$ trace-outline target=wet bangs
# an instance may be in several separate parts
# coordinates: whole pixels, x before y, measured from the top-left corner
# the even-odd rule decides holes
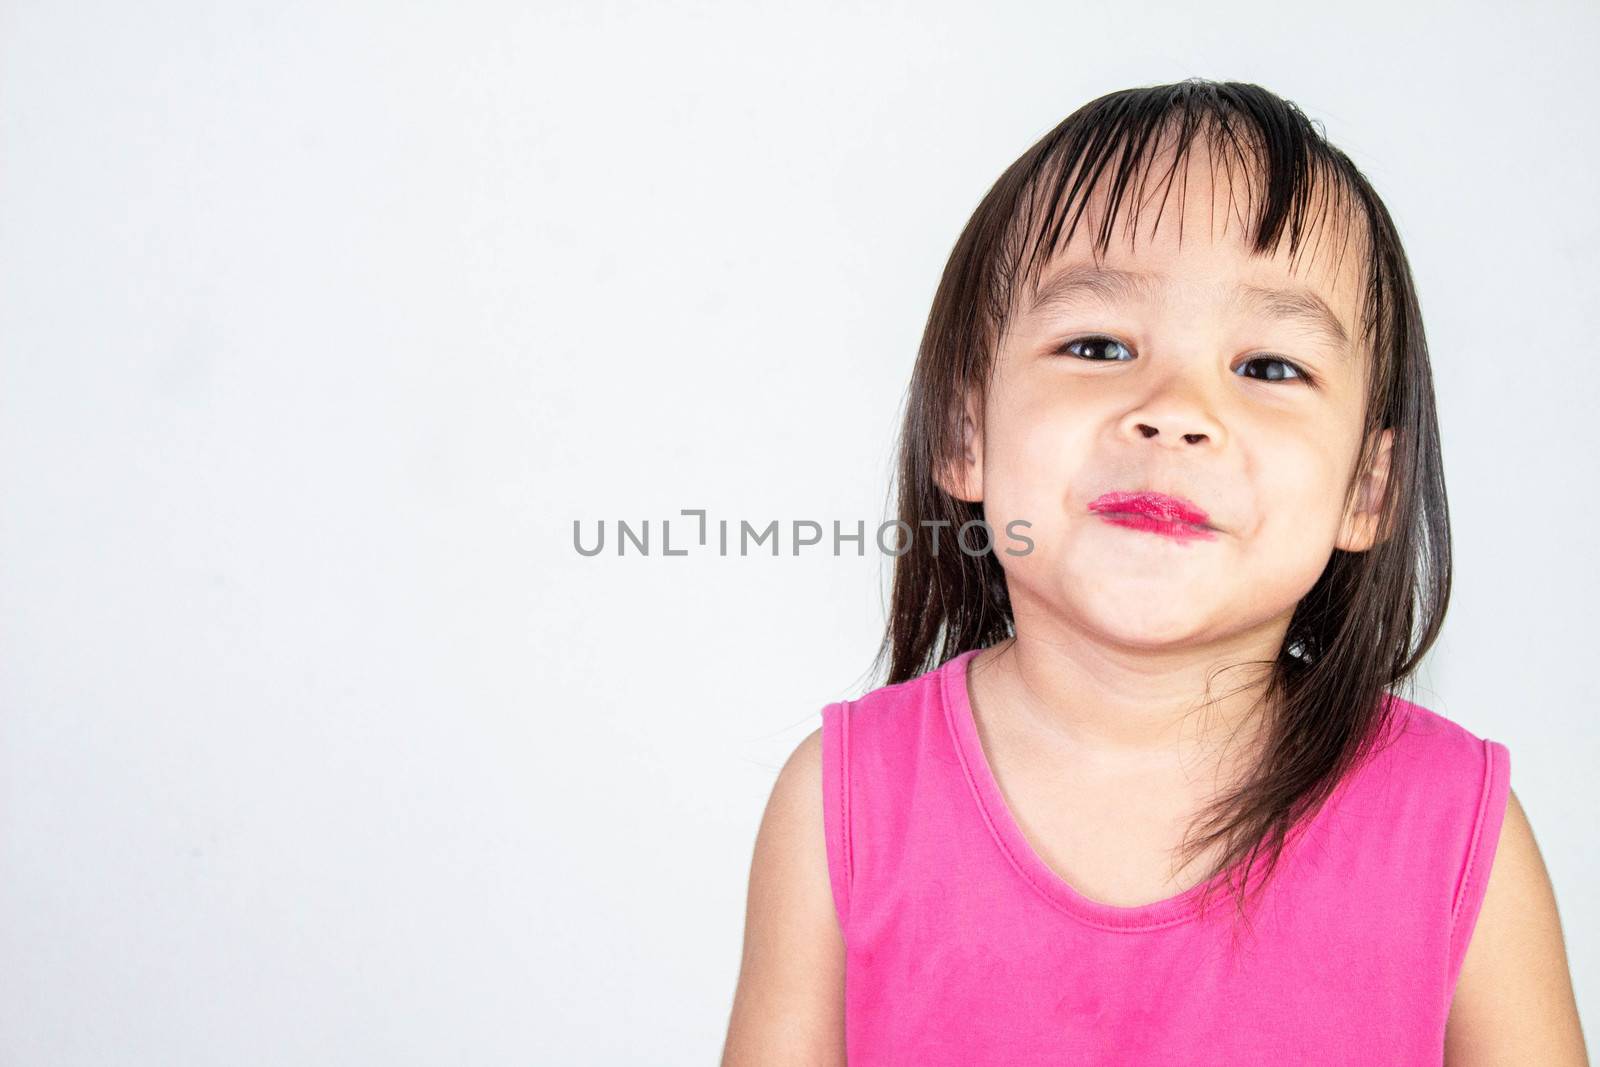
[[[1277,256],[1286,244],[1291,272],[1307,260],[1326,264],[1336,277],[1349,256],[1360,256],[1361,342],[1370,352],[1384,310],[1371,221],[1358,172],[1343,154],[1330,147],[1302,114],[1251,100],[1251,88],[1193,81],[1169,86],[1163,94],[1138,89],[1109,95],[1079,110],[1019,162],[1026,170],[1014,176],[1017,193],[991,278],[989,295],[990,337],[1002,339],[1021,301],[1036,296],[1043,272],[1070,243],[1088,215],[1095,227],[1090,236],[1091,255],[1100,264],[1119,228],[1136,244],[1142,214],[1155,210],[1151,231],[1159,226],[1175,183],[1178,187],[1179,244],[1190,157],[1197,148],[1206,155],[1214,184],[1228,190],[1219,234],[1241,225],[1252,256]]]

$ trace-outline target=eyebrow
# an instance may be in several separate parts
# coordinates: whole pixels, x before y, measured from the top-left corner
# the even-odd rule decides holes
[[[1031,316],[1052,308],[1070,306],[1079,298],[1086,295],[1106,303],[1127,302],[1158,303],[1164,298],[1168,281],[1166,277],[1156,273],[1099,267],[1090,263],[1082,263],[1059,270],[1039,286],[1030,299],[1025,314]],[[1338,316],[1321,296],[1308,288],[1281,288],[1240,283],[1233,290],[1232,297],[1238,304],[1280,320],[1295,323],[1321,336],[1345,356],[1350,355],[1350,334]]]

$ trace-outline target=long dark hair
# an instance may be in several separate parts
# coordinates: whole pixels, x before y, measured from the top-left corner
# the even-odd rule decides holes
[[[1358,234],[1363,266],[1361,341],[1368,355],[1364,439],[1346,492],[1350,503],[1374,455],[1378,429],[1392,428],[1393,442],[1377,542],[1365,552],[1334,550],[1325,570],[1294,611],[1282,648],[1266,669],[1264,741],[1255,774],[1208,806],[1181,847],[1184,864],[1222,841],[1222,853],[1204,881],[1228,872],[1241,918],[1249,895],[1270,877],[1286,844],[1354,766],[1375,750],[1392,719],[1386,695],[1408,679],[1436,638],[1448,603],[1451,575],[1449,524],[1430,365],[1411,271],[1388,211],[1350,158],[1327,141],[1296,105],[1254,84],[1193,79],[1110,93],[1078,109],[1016,160],[990,189],[959,236],[941,278],[923,334],[906,404],[898,458],[898,515],[912,537],[896,560],[888,625],[872,671],[888,685],[914,678],[960,655],[1015,635],[1004,572],[994,554],[949,550],[949,533],[983,517],[982,505],[951,497],[934,479],[960,456],[967,393],[982,396],[1016,303],[1074,229],[1092,190],[1105,187],[1108,207],[1094,246],[1103,255],[1126,191],[1138,187],[1164,136],[1173,139],[1179,168],[1196,137],[1206,137],[1217,158],[1239,161],[1260,190],[1248,237],[1257,253],[1272,253],[1286,235],[1291,253],[1308,238],[1307,213],[1318,196],[1325,217],[1330,191],[1341,209],[1333,219]],[[933,548],[940,523],[946,524],[945,551]],[[1078,210],[1063,238],[1061,225],[1076,203]]]

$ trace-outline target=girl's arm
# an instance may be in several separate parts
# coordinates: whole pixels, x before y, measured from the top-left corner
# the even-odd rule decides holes
[[[770,796],[757,837],[749,884],[743,955],[722,1062],[723,1067],[801,1067],[842,1067],[845,1063],[844,1016],[844,944],[833,900],[827,863],[822,800],[820,728],[801,742],[782,768]]]
[[[1499,1067],[1503,1065],[1541,1064],[1551,1067],[1587,1067],[1588,1061],[1573,991],[1553,888],[1526,816],[1512,790],[1480,912],[1462,964],[1447,1024],[1445,1046],[1445,1067]]]

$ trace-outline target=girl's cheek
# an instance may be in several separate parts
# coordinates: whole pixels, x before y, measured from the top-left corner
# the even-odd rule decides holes
[[[1046,516],[1042,513],[1057,509],[1073,478],[1073,467],[1070,460],[1072,450],[1069,444],[1061,439],[1044,435],[1036,435],[1001,454],[993,471],[995,492],[1017,509],[1027,510],[1030,514],[1016,516],[1038,521]],[[990,469],[986,467],[985,475],[987,496]]]

